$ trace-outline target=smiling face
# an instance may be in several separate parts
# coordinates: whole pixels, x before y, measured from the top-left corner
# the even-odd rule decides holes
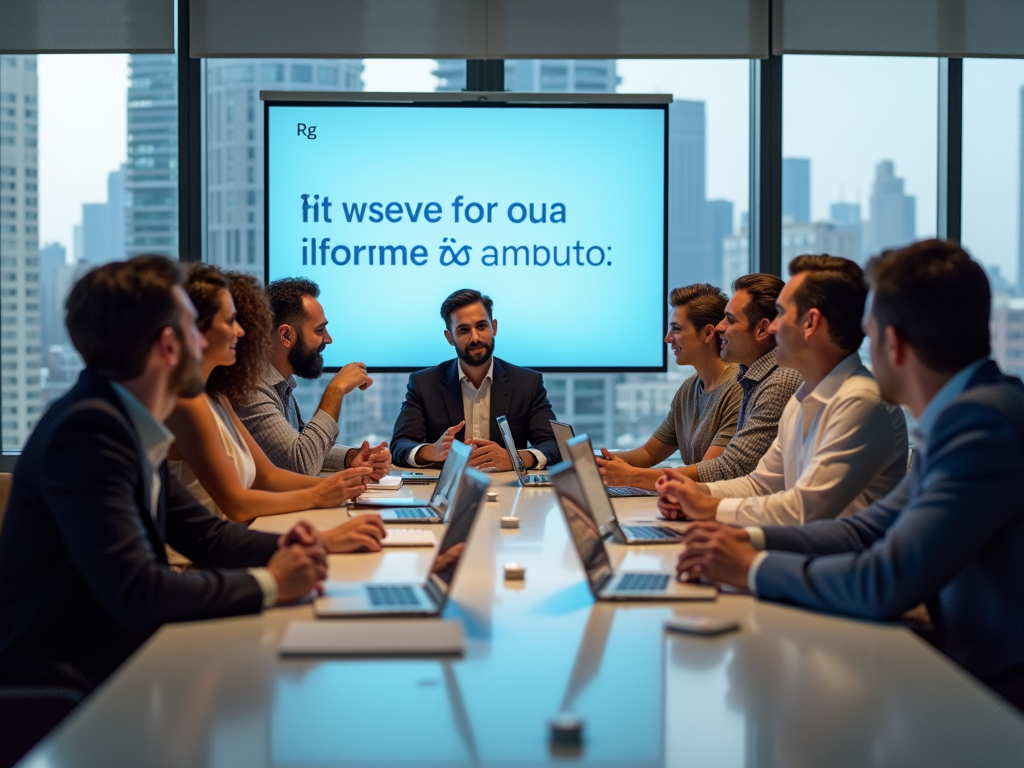
[[[205,355],[205,367],[208,372],[218,366],[226,366],[233,365],[236,361],[236,348],[238,339],[246,334],[238,322],[235,305],[229,290],[223,289],[219,292],[218,302],[219,307],[212,319],[209,327],[203,334],[207,343],[207,347]]]
[[[767,332],[768,321],[764,318],[756,324],[750,322],[747,313],[751,300],[749,293],[743,289],[738,289],[729,301],[725,310],[725,317],[715,329],[721,338],[720,356],[724,362],[741,364],[751,366],[763,353],[763,338]]]
[[[458,357],[469,366],[484,366],[492,356],[494,348],[494,340],[497,330],[497,322],[489,317],[487,311],[482,302],[476,302],[455,310],[451,313],[449,329],[445,331],[445,337],[456,349]]]
[[[679,306],[674,308],[669,320],[669,329],[664,341],[669,344],[677,365],[691,365],[698,360],[707,342],[705,334],[694,327],[687,316],[684,306]]]

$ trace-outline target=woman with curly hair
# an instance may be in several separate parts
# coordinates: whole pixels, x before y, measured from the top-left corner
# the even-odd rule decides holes
[[[207,391],[192,399],[179,399],[175,410],[166,423],[175,436],[170,465],[198,499],[213,511],[235,522],[249,522],[256,517],[308,509],[338,506],[364,492],[370,467],[352,467],[324,480],[279,469],[270,461],[235,414],[230,399],[246,394],[255,384],[270,341],[271,313],[263,291],[252,277],[237,273],[223,273],[211,264],[192,267],[184,287],[197,311],[196,323],[206,342],[202,369]],[[322,535],[331,553],[379,549],[385,531],[378,515],[362,515]],[[238,322],[234,294],[244,303],[250,328],[243,329]]]

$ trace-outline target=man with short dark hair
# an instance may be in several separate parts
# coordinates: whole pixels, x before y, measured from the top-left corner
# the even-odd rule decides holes
[[[739,477],[752,472],[777,436],[779,419],[787,402],[804,381],[797,370],[778,365],[775,339],[768,329],[775,314],[775,302],[785,283],[775,275],[756,273],[737,278],[733,283],[733,295],[724,309],[725,317],[715,328],[721,340],[720,356],[724,362],[738,364],[737,380],[743,392],[735,434],[721,454],[713,458],[681,467],[680,472],[693,480],[707,483]]]
[[[932,240],[880,255],[867,265],[873,297],[865,323],[871,342],[871,359],[881,393],[888,401],[904,404],[917,420],[915,438],[918,454],[907,477],[894,492],[851,517],[812,523],[806,526],[734,528],[714,523],[695,523],[686,534],[687,548],[677,565],[680,573],[748,589],[759,597],[860,618],[892,619],[925,601],[936,628],[936,644],[958,663],[1020,708],[1024,708],[1024,478],[1024,388],[1019,379],[1003,375],[989,356],[990,289],[984,271],[956,243]]]
[[[499,437],[497,416],[505,416],[526,468],[541,468],[560,459],[550,422],[554,415],[547,398],[541,373],[516,366],[492,356],[498,325],[492,315],[493,303],[490,298],[473,289],[461,289],[448,296],[441,307],[445,339],[456,349],[457,359],[410,374],[406,399],[396,422],[391,444],[396,463],[411,467],[438,465],[444,461],[454,440],[463,440],[472,446],[470,465],[482,469],[511,472],[512,466],[504,445],[494,439]]]
[[[697,483],[677,470],[667,470],[658,482],[659,506],[666,516],[749,525],[769,524],[800,525],[812,520],[853,514],[889,493],[905,475],[908,451],[906,421],[900,409],[884,401],[870,371],[861,362],[858,351],[864,335],[860,327],[867,291],[861,267],[847,259],[824,255],[804,255],[790,263],[791,278],[776,299],[777,315],[769,327],[776,340],[778,364],[796,369],[805,381],[786,405],[779,420],[778,435],[753,472],[742,477],[705,484]]]
[[[196,312],[183,288],[179,264],[155,255],[93,268],[72,289],[66,302],[68,331],[86,366],[75,386],[44,413],[19,458],[0,539],[0,682],[30,684],[55,683],[90,690],[112,672],[161,624],[259,612],[266,607],[304,597],[326,577],[326,551],[318,533],[303,522],[283,537],[260,533],[215,517],[168,471],[166,457],[174,436],[162,425],[180,396],[192,397],[202,392],[201,356],[206,342],[195,326]],[[198,566],[190,572],[174,572],[168,565],[165,548],[168,543]]]
[[[294,392],[296,385],[295,376],[310,380],[318,379],[323,372],[324,362],[322,352],[333,340],[327,330],[328,322],[319,299],[320,290],[316,282],[303,278],[286,278],[273,281],[266,289],[273,313],[272,346],[263,377],[252,396],[234,404],[237,413],[253,437],[274,464],[290,471],[310,475],[358,466],[369,466],[374,470],[369,479],[378,480],[391,470],[391,456],[385,443],[372,447],[366,442],[358,449],[338,445],[340,411],[344,397],[356,389],[365,390],[373,383],[363,363],[350,363],[341,369],[326,386],[317,410],[308,422],[303,421]]]

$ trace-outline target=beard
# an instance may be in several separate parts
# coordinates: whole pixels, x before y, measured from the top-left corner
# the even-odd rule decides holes
[[[192,398],[201,394],[206,390],[202,372],[202,364],[187,352],[187,348],[178,363],[171,373],[168,385],[170,391],[178,397],[185,398]]]
[[[326,346],[325,342],[315,349],[306,345],[303,338],[299,337],[296,343],[289,352],[288,361],[296,375],[303,379],[314,380],[320,377],[323,372],[324,364],[322,353]]]
[[[493,340],[489,345],[485,343],[481,342],[479,346],[473,349],[456,347],[457,355],[459,359],[465,362],[469,365],[478,366],[485,364],[491,358],[494,348]]]

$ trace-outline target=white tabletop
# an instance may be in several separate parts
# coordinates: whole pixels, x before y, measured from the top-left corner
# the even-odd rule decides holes
[[[444,616],[464,623],[466,655],[454,660],[306,660],[278,658],[277,643],[289,620],[312,618],[309,605],[269,611],[258,616],[166,626],[25,761],[31,766],[212,766],[440,765],[586,763],[637,766],[852,766],[1003,766],[1024,764],[1024,718],[903,627],[840,619],[761,602],[742,595],[720,595],[717,602],[615,607],[594,604],[556,501],[549,489],[519,489],[513,473],[491,475],[501,500],[485,504]],[[422,581],[434,552],[422,549],[330,557],[331,578],[343,580]],[[675,612],[725,615],[740,620],[742,630],[713,639],[664,633],[663,621]],[[678,545],[611,546],[613,561],[641,571],[673,566]],[[560,753],[549,744],[547,722],[561,710],[570,710],[585,719],[584,745],[578,752]],[[282,532],[302,518],[324,529],[347,519],[345,510],[322,510],[258,519],[253,527]],[[653,499],[614,499],[615,507],[628,517],[654,517]],[[527,566],[525,582],[504,582],[501,567],[512,560]],[[498,518],[512,513],[522,518],[520,530],[500,529]],[[406,486],[398,494],[428,496],[433,486]]]

